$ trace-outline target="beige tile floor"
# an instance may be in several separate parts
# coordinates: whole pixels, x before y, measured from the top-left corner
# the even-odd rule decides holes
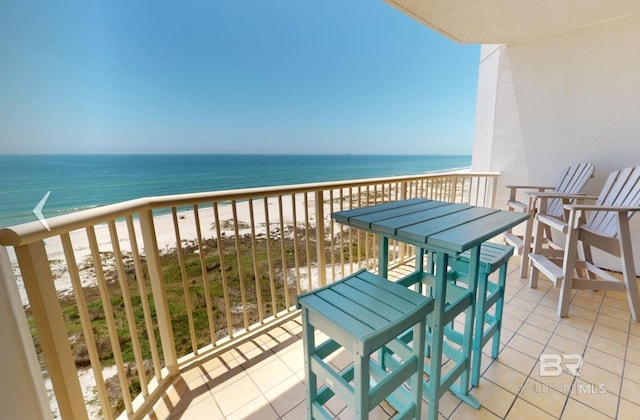
[[[640,324],[631,320],[625,294],[617,292],[574,291],[569,317],[561,320],[556,317],[557,292],[547,280],[541,280],[538,289],[529,289],[526,279],[518,278],[519,256],[510,261],[500,356],[495,360],[485,356],[482,364],[484,372],[479,386],[471,391],[483,406],[476,411],[448,392],[441,398],[440,416],[446,419],[554,419],[605,419],[609,418],[632,419],[640,416]],[[306,417],[301,320],[297,318],[256,339],[184,373],[182,382],[158,405],[152,418],[190,419],[301,419]],[[579,355],[584,359],[576,377],[566,372],[576,360],[574,356],[564,356],[561,373],[554,368],[540,372],[540,356],[560,358],[564,355]],[[334,398],[329,403],[329,409],[339,420],[353,417],[346,406]],[[373,411],[371,418],[388,419],[396,412],[384,402]],[[331,362],[338,368],[344,367],[347,358],[338,356]]]

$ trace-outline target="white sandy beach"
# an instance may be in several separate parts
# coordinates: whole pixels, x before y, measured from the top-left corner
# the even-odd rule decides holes
[[[73,292],[62,243],[58,236],[44,240],[56,288],[60,296],[66,296]],[[89,241],[86,231],[82,229],[70,233],[75,257],[83,287],[95,285],[97,281],[94,272]],[[267,199],[268,207],[269,230],[272,237],[279,237],[281,227],[280,212],[286,235],[293,233],[294,215],[291,196],[282,198],[282,209],[279,209],[278,198]],[[161,253],[170,252],[178,247],[172,213],[154,216],[154,223],[158,248]],[[198,236],[195,213],[192,209],[177,212],[180,240],[182,244],[197,244]],[[215,215],[212,206],[197,209],[200,222],[201,240],[216,238]],[[225,237],[235,237],[233,208],[231,204],[218,205],[221,235]],[[236,209],[238,232],[239,236],[251,235],[251,216],[248,202],[237,202]],[[253,201],[253,216],[256,238],[264,237],[267,233],[264,200]],[[94,226],[100,253],[112,253],[113,249],[108,224]],[[132,252],[126,222],[121,220],[116,222],[116,228],[120,250],[126,256]],[[305,226],[305,198],[302,193],[295,196],[296,216],[295,225],[300,228]],[[10,248],[10,257],[13,262],[23,305],[28,306],[28,301],[14,252]],[[307,215],[310,229],[315,228],[315,203],[313,197],[309,194]],[[139,250],[143,252],[142,234],[137,219],[134,223]],[[103,258],[103,266],[105,270],[115,269],[114,258]],[[325,211],[325,224],[330,220],[330,211]]]

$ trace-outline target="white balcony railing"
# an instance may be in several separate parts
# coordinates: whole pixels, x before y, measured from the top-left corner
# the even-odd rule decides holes
[[[90,416],[78,376],[78,368],[90,369],[94,374],[100,417],[109,418],[119,416],[139,418],[146,414],[183,370],[297,315],[294,296],[303,291],[327,284],[363,267],[376,271],[376,241],[373,236],[335,224],[330,217],[331,212],[407,198],[422,197],[492,207],[498,173],[449,173],[143,198],[47,219],[50,232],[37,221],[0,230],[0,245],[13,247],[29,302],[28,316],[35,331],[35,342],[50,377],[62,418],[82,419]],[[391,260],[400,263],[414,255],[410,247],[390,244]],[[106,365],[115,365],[116,374],[111,380],[104,375]]]

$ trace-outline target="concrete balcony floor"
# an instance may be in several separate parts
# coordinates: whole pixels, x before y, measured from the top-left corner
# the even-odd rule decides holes
[[[637,398],[640,393],[640,324],[631,320],[625,294],[618,292],[574,291],[569,318],[559,320],[555,314],[559,292],[542,275],[538,289],[530,289],[526,280],[518,277],[520,257],[515,256],[510,263],[505,302],[500,356],[495,361],[485,355],[482,366],[484,372],[479,386],[471,391],[483,406],[476,411],[448,392],[441,398],[440,416],[446,419],[466,419],[525,418],[532,419],[575,418],[603,419],[612,418],[635,418],[640,411]],[[248,343],[241,345],[217,358],[209,360],[183,374],[182,379],[156,407],[150,419],[301,419],[306,417],[301,320],[296,318]],[[575,377],[567,372],[567,365],[575,360],[565,359],[564,372],[556,376],[541,376],[539,360],[541,355],[582,354],[584,362]],[[337,419],[351,419],[353,413],[334,397],[328,404]],[[372,418],[388,419],[396,412],[383,402],[372,413]],[[330,362],[338,368],[344,368],[349,361],[341,353]],[[484,350],[488,354],[490,345]]]

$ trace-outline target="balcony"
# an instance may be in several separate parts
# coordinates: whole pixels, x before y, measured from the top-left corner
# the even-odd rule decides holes
[[[488,352],[483,361],[484,372],[479,387],[471,391],[483,406],[477,412],[449,392],[441,398],[440,415],[446,419],[529,418],[634,418],[640,408],[634,401],[640,388],[640,326],[631,319],[624,293],[578,291],[573,297],[570,317],[558,320],[556,314],[558,291],[546,280],[536,289],[530,289],[526,280],[518,277],[519,257],[515,255],[510,262],[507,285],[501,351],[498,360],[489,359]],[[150,417],[188,420],[206,418],[302,419],[306,417],[302,344],[300,319],[296,318],[234,349],[184,372],[180,381]],[[540,376],[540,354],[577,354],[585,356],[579,377],[574,377],[565,372],[558,376]],[[351,419],[352,415],[342,402],[334,401],[330,411],[339,419]],[[372,419],[387,419],[396,414],[391,407],[383,403],[372,412]],[[343,368],[346,360],[336,357],[332,362],[337,369]]]
[[[304,416],[301,325],[294,298],[300,292],[325,285],[362,268],[377,271],[376,237],[333,223],[330,212],[401,199],[419,197],[493,207],[498,174],[463,172],[161,197],[136,200],[49,219],[50,231],[37,222],[0,230],[0,245],[12,247],[30,304],[28,315],[43,367],[52,381],[58,411],[63,418],[275,418],[300,418]],[[574,295],[570,318],[557,320],[555,310],[558,294],[548,283],[533,291],[517,275],[520,257],[514,257],[510,267],[500,359],[485,359],[482,384],[472,391],[484,407],[476,412],[449,393],[442,398],[441,413],[445,418],[504,417],[536,412],[554,417],[565,415],[620,416],[639,408],[632,400],[640,385],[640,328],[630,320],[624,295],[613,292],[579,292]],[[568,375],[540,377],[539,355],[584,355],[580,378]],[[410,246],[392,242],[389,247],[392,272],[397,276],[412,269],[414,251]],[[92,390],[83,394],[78,372],[94,376]],[[336,402],[330,409],[339,418],[351,418],[344,406]],[[390,407],[382,405],[374,411],[381,418],[391,417]],[[339,355],[331,362],[341,368],[345,361]],[[4,379],[3,388],[11,386],[11,381]],[[27,402],[39,397],[26,395]]]

